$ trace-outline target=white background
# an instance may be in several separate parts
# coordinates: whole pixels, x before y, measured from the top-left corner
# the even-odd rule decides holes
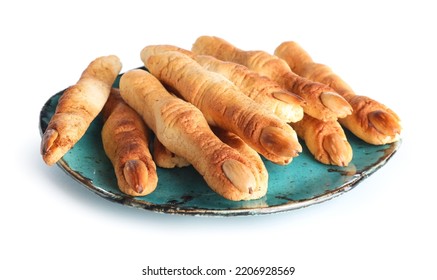
[[[435,263],[437,251],[435,222],[436,204],[435,137],[436,104],[436,53],[435,10],[429,1],[217,1],[123,1],[3,1],[0,8],[2,104],[1,115],[1,228],[0,233],[1,279],[152,279],[141,275],[141,270],[148,266],[221,268],[232,269],[238,266],[296,266],[296,272],[292,279],[436,279]],[[47,167],[39,155],[40,138],[38,126],[40,108],[50,96],[76,82],[85,66],[98,55],[116,54],[123,61],[123,71],[140,66],[139,51],[147,44],[171,44],[187,48],[201,35],[214,35],[224,38],[243,49],[260,49],[272,52],[281,41],[295,40],[308,50],[315,60],[329,65],[359,93],[373,97],[395,110],[403,120],[403,143],[397,154],[381,169],[350,192],[327,202],[291,212],[262,216],[230,218],[214,218],[164,215],[114,204],[92,193],[67,176],[57,167]]]

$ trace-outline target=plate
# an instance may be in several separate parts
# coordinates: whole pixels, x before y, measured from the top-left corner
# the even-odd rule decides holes
[[[104,152],[101,137],[102,120],[98,117],[94,120],[84,136],[57,164],[63,170],[69,175],[91,191],[104,198],[116,203],[161,213],[188,215],[215,216],[238,216],[267,214],[293,210],[319,203],[336,197],[352,189],[369,176],[384,166],[400,147],[400,141],[391,144],[380,146],[369,145],[351,134],[346,132],[354,153],[353,159],[348,167],[339,167],[321,164],[314,159],[307,149],[303,146],[303,152],[288,165],[284,166],[277,165],[265,160],[265,164],[269,174],[269,188],[266,196],[258,200],[237,202],[226,200],[212,191],[193,167],[189,167],[170,169],[157,168],[158,176],[158,186],[154,192],[144,197],[134,197],[126,195],[119,191],[112,165]],[[47,100],[40,112],[39,128],[42,136],[55,110],[58,100],[64,89]],[[118,87],[120,75],[114,83],[114,87]]]

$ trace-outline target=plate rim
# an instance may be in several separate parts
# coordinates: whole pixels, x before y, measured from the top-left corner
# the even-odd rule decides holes
[[[79,184],[95,194],[108,200],[126,206],[164,214],[196,216],[245,216],[262,215],[285,212],[299,209],[318,204],[330,200],[343,194],[351,190],[360,184],[365,179],[369,177],[387,163],[393,156],[397,152],[402,141],[400,140],[394,144],[392,152],[383,157],[380,161],[371,168],[360,173],[355,174],[352,179],[333,189],[310,199],[292,200],[280,205],[269,206],[265,207],[252,207],[236,209],[203,209],[191,207],[186,207],[180,208],[172,204],[156,204],[143,200],[136,199],[135,197],[124,194],[115,194],[99,186],[94,185],[91,180],[83,176],[77,171],[70,168],[66,161],[62,158],[55,164],[68,175],[77,181]]]

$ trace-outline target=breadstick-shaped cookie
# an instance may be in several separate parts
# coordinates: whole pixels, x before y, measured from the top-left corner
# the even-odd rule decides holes
[[[141,53],[141,57],[147,69],[162,82],[176,91],[186,100],[193,104],[201,110],[210,125],[217,126],[234,133],[240,137],[254,149],[271,161],[280,164],[288,164],[301,150],[295,131],[286,123],[244,94],[230,81],[220,74],[206,70],[190,57],[180,52],[174,51],[168,51],[151,54],[146,46]]]
[[[299,76],[292,71],[285,61],[275,56],[263,51],[244,51],[234,46],[221,38],[208,36],[201,36],[195,42],[192,47],[192,51],[196,54],[210,55],[222,60],[230,61],[244,65],[250,69],[268,77],[276,82],[285,89],[297,94],[303,98],[305,102],[303,106],[305,113],[322,120],[335,120],[346,116],[351,113],[351,108],[347,101],[339,95],[331,88],[326,85],[309,80]]]
[[[66,89],[60,98],[54,114],[49,123],[42,137],[41,146],[41,153],[44,161],[49,165],[53,165],[69,151],[85,133],[91,123],[102,109],[107,100],[113,83],[120,71],[122,66],[118,57],[113,55],[98,58],[91,62],[83,72],[80,78],[76,84]]]
[[[338,121],[329,121],[325,122],[314,118],[305,114],[302,120],[296,123],[291,124],[297,133],[299,137],[303,139],[309,150],[314,157],[314,158],[322,163],[340,166],[347,166],[350,162],[352,160],[353,152],[352,148],[348,141],[343,129]]]
[[[144,196],[154,191],[157,185],[158,179],[156,167],[148,147],[150,134],[141,116],[124,102],[119,93],[118,89],[113,88],[109,97],[102,111],[103,119],[104,123],[101,131],[103,146],[106,154],[111,161],[117,178],[118,187],[123,193],[134,196]]]
[[[258,185],[248,162],[239,152],[222,142],[214,135],[200,110],[193,105],[169,94],[161,83],[152,74],[142,70],[132,70],[125,73],[120,80],[120,91],[123,99],[135,110],[140,114],[146,123],[155,133],[160,142],[172,152],[188,160],[203,177],[212,190],[230,200],[246,200],[259,198],[259,196],[267,186]]]
[[[284,89],[277,83],[266,76],[262,76],[256,72],[249,69],[245,66],[234,62],[220,60],[212,56],[206,55],[198,55],[193,57],[198,63],[208,70],[222,74],[240,88],[243,93],[244,93],[255,101],[274,113],[281,119],[286,122],[296,122],[302,119],[303,115],[303,109],[301,105],[303,101],[300,97]]]
[[[366,96],[356,94],[348,84],[339,76],[334,73],[328,66],[314,62],[310,56],[300,45],[295,42],[290,41],[283,43],[277,47],[275,54],[284,59],[296,73],[302,76],[315,81],[326,84],[333,88],[349,102],[353,109],[353,113],[338,121],[358,137],[370,144],[380,145],[397,141],[401,132],[401,128],[400,119],[397,114],[386,106]]]

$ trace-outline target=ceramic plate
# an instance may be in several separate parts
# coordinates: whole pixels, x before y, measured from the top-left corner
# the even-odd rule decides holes
[[[351,134],[347,134],[354,153],[353,159],[348,167],[340,167],[324,165],[316,161],[305,147],[301,155],[293,160],[291,164],[285,166],[281,166],[265,161],[269,174],[269,187],[267,195],[263,198],[252,201],[235,202],[226,200],[213,192],[206,184],[201,176],[191,167],[168,169],[157,168],[159,180],[156,190],[147,196],[143,197],[134,197],[126,195],[119,191],[111,163],[104,152],[101,139],[102,119],[96,118],[84,136],[57,164],[62,169],[69,175],[91,191],[111,201],[125,205],[162,213],[190,215],[232,216],[266,214],[292,210],[322,202],[335,197],[352,189],[362,181],[383,166],[399,148],[400,142],[382,146],[375,146],[367,144]],[[63,94],[63,90],[50,98],[44,105],[40,113],[39,127],[41,135],[47,127],[48,123],[54,112],[59,98]],[[118,88],[118,78],[114,85]]]

